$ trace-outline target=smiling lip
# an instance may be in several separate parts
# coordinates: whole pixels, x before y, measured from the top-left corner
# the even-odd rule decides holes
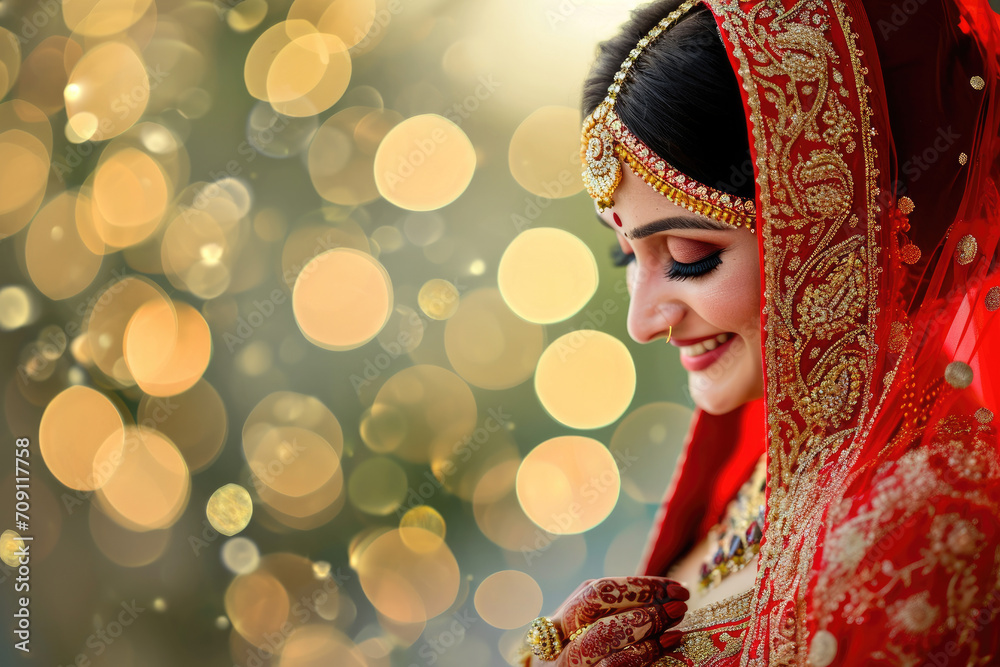
[[[689,371],[701,371],[715,363],[728,349],[737,336],[736,334],[730,334],[729,339],[718,345],[715,349],[706,351],[695,356],[688,356],[682,353],[680,359],[682,366]],[[713,335],[705,338],[679,341],[685,345],[678,344],[679,347],[686,347],[698,342],[713,338]],[[671,343],[675,342],[671,339]]]

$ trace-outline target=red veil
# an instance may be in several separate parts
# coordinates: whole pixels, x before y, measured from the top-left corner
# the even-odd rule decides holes
[[[985,0],[708,0],[742,88],[755,171],[763,309],[761,319],[766,396],[720,417],[697,410],[684,451],[643,559],[642,573],[659,576],[717,520],[766,447],[768,456],[766,520],[753,590],[688,614],[680,627],[686,633],[680,648],[657,665],[959,665],[1000,663],[1000,471],[995,430],[1000,372],[1000,276],[995,265],[1000,224],[998,111],[1000,24]]]

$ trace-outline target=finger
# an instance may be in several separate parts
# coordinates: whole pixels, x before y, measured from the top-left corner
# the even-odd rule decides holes
[[[689,591],[674,580],[658,577],[622,577],[597,579],[580,588],[553,617],[553,621],[562,629],[564,636],[568,636],[581,627],[592,623],[598,619],[628,608],[672,601],[684,601],[690,597]]]
[[[644,607],[631,608],[597,620],[581,635],[569,643],[563,650],[565,654],[565,664],[582,667],[595,665],[608,656],[629,646],[638,644],[647,639],[658,637],[681,620],[686,612],[687,606],[684,602],[672,601],[665,605],[658,603]]]
[[[657,640],[646,640],[638,644],[632,645],[603,659],[598,663],[596,667],[650,667],[664,652]]]

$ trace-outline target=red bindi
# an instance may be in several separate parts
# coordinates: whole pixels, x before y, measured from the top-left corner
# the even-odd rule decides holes
[[[613,211],[613,219],[617,226],[621,227],[622,223],[617,213]]]

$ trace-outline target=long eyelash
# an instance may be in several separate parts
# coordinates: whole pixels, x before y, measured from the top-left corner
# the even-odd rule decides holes
[[[634,253],[625,253],[618,244],[614,244],[611,248],[611,256],[614,266],[618,267],[622,267],[627,265],[635,259]]]
[[[722,253],[722,249],[696,262],[687,264],[677,262],[672,260],[665,273],[666,277],[673,280],[685,280],[691,278],[701,277],[718,268],[722,263],[718,256]]]

